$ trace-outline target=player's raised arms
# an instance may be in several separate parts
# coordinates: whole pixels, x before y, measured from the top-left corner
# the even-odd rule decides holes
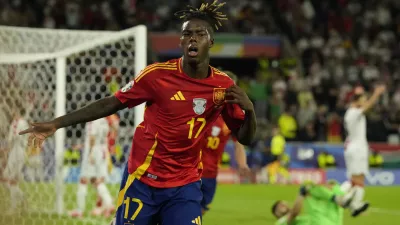
[[[375,89],[372,95],[361,107],[361,109],[363,113],[367,111],[373,106],[375,105],[375,104],[378,100],[380,96],[384,93],[386,89],[385,85],[378,85]],[[363,93],[358,94],[362,97],[363,97]],[[357,96],[357,93],[356,94]]]

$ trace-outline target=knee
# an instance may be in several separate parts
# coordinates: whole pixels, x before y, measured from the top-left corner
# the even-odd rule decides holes
[[[94,180],[93,183],[96,187],[103,183],[104,183],[104,178],[98,178]]]
[[[358,176],[353,176],[352,178],[352,182],[353,186],[363,186],[364,184],[364,179],[365,181],[364,175],[356,175]]]
[[[88,179],[86,178],[80,178],[80,184],[84,184],[84,185],[88,184]]]

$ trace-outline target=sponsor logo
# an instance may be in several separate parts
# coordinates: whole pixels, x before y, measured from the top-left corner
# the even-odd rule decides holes
[[[395,182],[395,176],[393,172],[388,171],[385,171],[381,172],[377,172],[374,174],[370,174],[366,175],[366,179],[370,185],[382,185],[386,186],[393,185]]]
[[[298,169],[292,169],[294,170],[290,170],[290,175],[291,183],[296,184],[301,184],[307,181],[310,181],[314,183],[319,184],[325,183],[326,179],[325,173],[323,170],[311,169],[307,169],[301,170],[303,169],[296,170]]]
[[[147,177],[155,180],[157,179],[157,176],[149,173],[147,173]]]
[[[121,90],[121,92],[125,93],[126,92],[132,88],[134,84],[134,80],[131,81],[124,86]]]

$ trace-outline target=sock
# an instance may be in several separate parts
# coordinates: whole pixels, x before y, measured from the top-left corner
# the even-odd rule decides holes
[[[97,194],[96,207],[101,208],[102,206],[102,200],[100,196],[98,195]]]
[[[102,201],[103,205],[104,208],[111,207],[112,205],[112,199],[110,194],[105,184],[104,183],[100,183],[97,187],[97,190],[100,197]]]
[[[354,186],[355,192],[355,193],[351,207],[353,210],[358,208],[362,205],[365,193],[364,187],[360,186]]]
[[[349,181],[345,181],[341,186],[341,190],[346,193],[349,192],[352,187],[352,183]]]
[[[83,213],[85,209],[86,200],[87,190],[87,184],[81,184],[81,182],[78,186],[77,199],[78,206],[78,210]]]

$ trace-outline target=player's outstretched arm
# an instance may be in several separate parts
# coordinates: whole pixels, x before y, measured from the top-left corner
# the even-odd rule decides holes
[[[244,145],[250,145],[255,135],[257,123],[256,122],[256,117],[253,104],[252,103],[245,92],[237,85],[234,85],[226,89],[226,102],[232,104],[238,104],[241,108],[241,109],[245,111],[245,116],[244,121],[241,127],[236,131],[234,133],[240,143]]]
[[[372,96],[368,99],[362,107],[362,109],[363,113],[367,111],[373,106],[374,106],[376,102],[377,102],[379,98],[386,90],[386,89],[385,85],[378,85],[375,89]]]
[[[295,202],[292,209],[290,211],[288,215],[287,224],[289,224],[290,225],[300,213],[302,209],[304,198],[305,198],[304,195],[299,195],[295,201]]]
[[[49,122],[31,123],[29,128],[23,131],[19,132],[20,135],[30,133],[29,140],[29,146],[40,147],[45,139],[50,136],[54,134],[57,129],[77,124],[92,121],[104,117],[108,116],[126,107],[126,105],[124,104],[114,96],[110,96],[99,100],[88,105],[80,109],[66,115],[57,118]]]
[[[236,161],[238,165],[239,173],[242,175],[246,176],[250,174],[250,169],[248,166],[247,162],[247,158],[244,146],[236,141],[235,140],[234,146],[235,144],[235,155]]]

